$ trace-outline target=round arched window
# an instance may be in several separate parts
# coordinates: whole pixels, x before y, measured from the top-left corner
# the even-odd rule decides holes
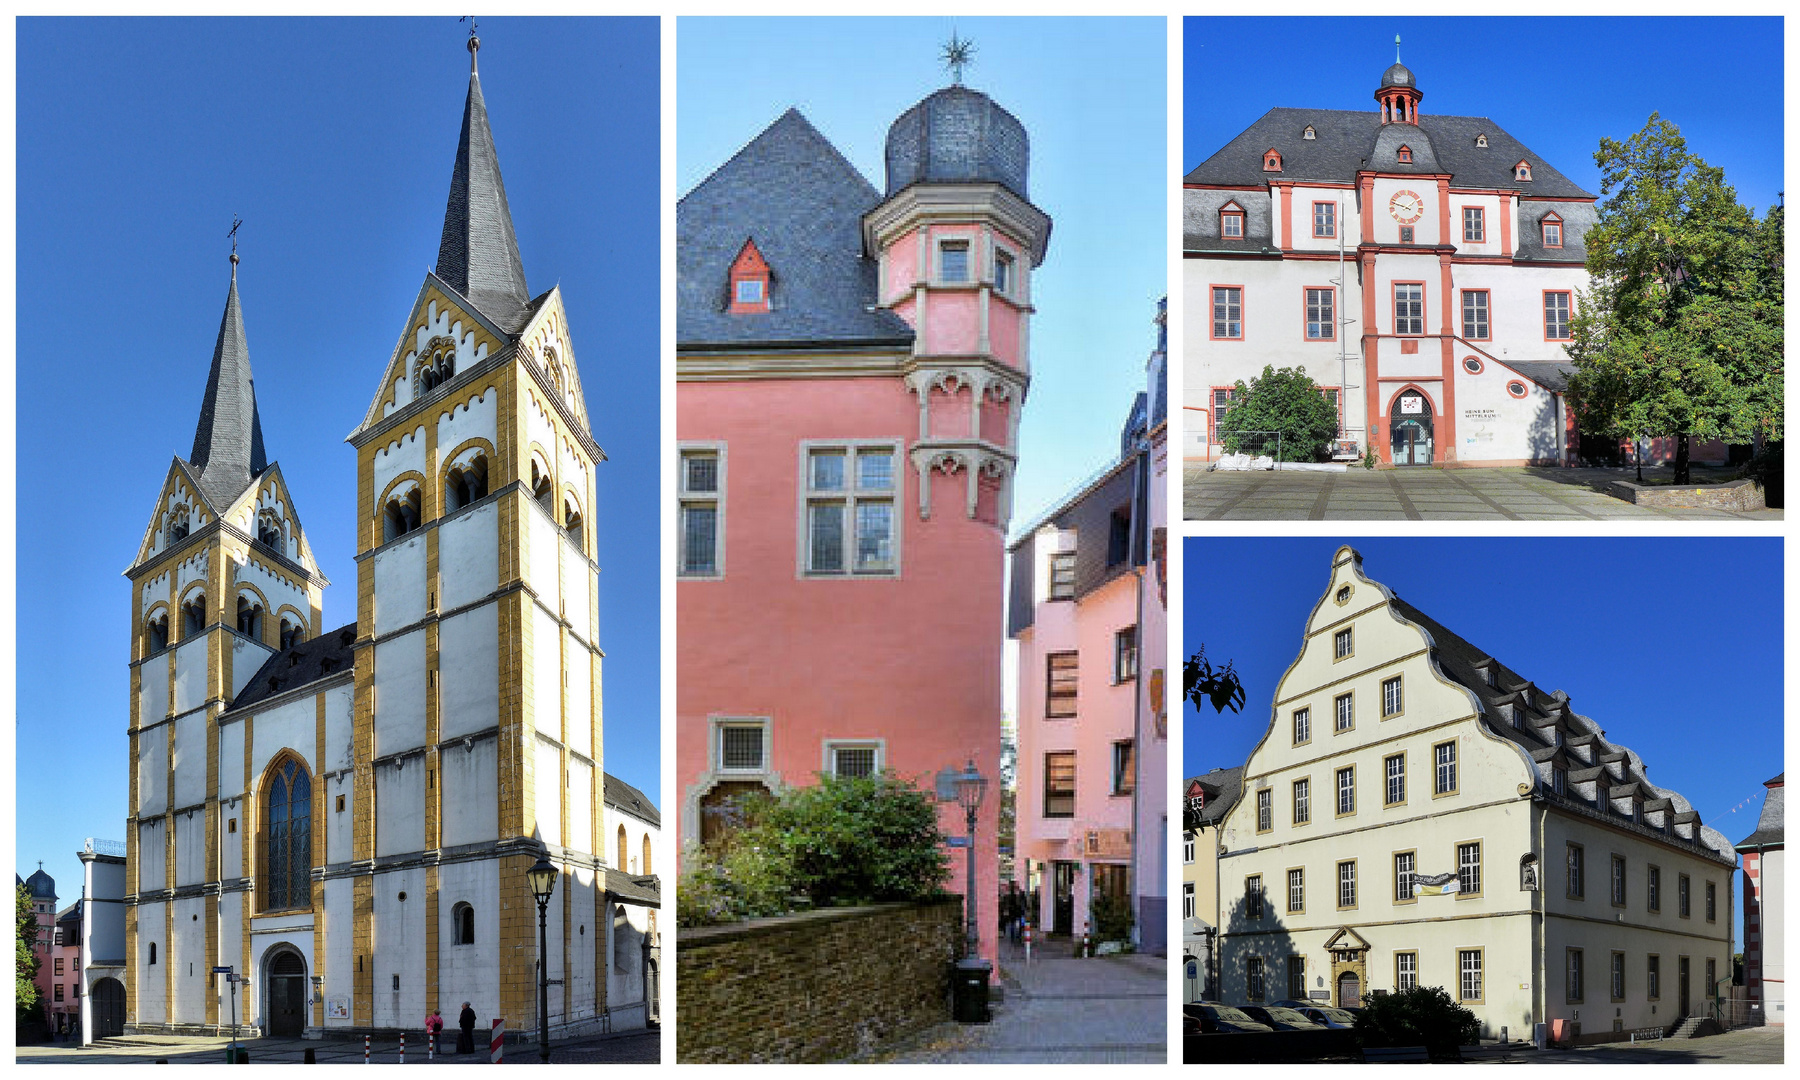
[[[1484,366],[1482,362],[1479,358],[1472,356],[1464,358],[1463,365],[1465,370],[1472,374],[1478,374],[1482,372]]]
[[[1507,390],[1513,397],[1522,399],[1527,396],[1527,387],[1522,381],[1514,380],[1507,383]]]

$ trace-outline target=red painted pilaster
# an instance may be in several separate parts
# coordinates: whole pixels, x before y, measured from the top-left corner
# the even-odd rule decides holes
[[[1449,253],[1439,254],[1442,301],[1440,336],[1443,385],[1443,406],[1440,428],[1440,445],[1444,448],[1440,459],[1449,463],[1457,460],[1455,388],[1456,369],[1455,362],[1455,331],[1453,289],[1452,258]],[[1440,181],[1440,198],[1447,199],[1447,181]],[[1443,214],[1447,217],[1447,201]]]
[[[1380,412],[1378,349],[1379,336],[1376,321],[1376,285],[1375,278],[1376,256],[1372,251],[1360,256],[1362,271],[1362,332],[1361,341],[1365,364],[1366,434],[1368,444],[1376,449],[1379,460],[1391,462],[1391,451],[1387,439],[1377,436],[1385,433],[1384,418]],[[1365,240],[1370,230],[1369,214],[1363,214]],[[1371,179],[1363,180],[1366,207]]]

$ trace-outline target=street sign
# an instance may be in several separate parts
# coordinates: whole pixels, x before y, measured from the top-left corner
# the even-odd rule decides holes
[[[952,836],[945,839],[948,847],[955,848],[965,848],[969,846],[969,837],[965,836]]]
[[[230,966],[215,966],[212,970],[214,974],[230,974],[234,969]]]

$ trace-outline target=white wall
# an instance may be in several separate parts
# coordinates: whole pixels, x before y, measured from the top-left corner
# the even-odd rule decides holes
[[[424,475],[426,468],[424,445],[425,427],[421,425],[403,434],[376,451],[373,462],[373,477],[372,496],[379,500],[393,479],[406,471],[417,471]],[[377,517],[378,525],[381,506],[369,508]]]
[[[323,800],[315,803],[318,808],[315,812],[325,812],[327,823],[327,863],[348,862],[353,856],[355,814],[359,811],[356,805],[354,775],[343,771],[321,785]],[[338,812],[336,800],[341,795],[344,799],[344,809]]]
[[[241,878],[244,874],[243,841],[251,826],[248,801],[239,796],[234,798],[222,797],[220,805],[221,833],[219,838],[220,854],[220,879],[228,882]],[[235,834],[228,831],[228,821],[236,819],[239,831]],[[225,937],[220,940],[230,941],[236,938]]]
[[[426,899],[424,870],[418,867],[375,874],[372,891],[373,983],[373,1014],[376,1027],[404,1027],[418,1032],[426,1015],[425,940]],[[398,974],[400,990],[393,990],[393,978]],[[423,772],[417,761],[411,768]]]
[[[176,886],[196,885],[206,880],[206,814],[201,811],[186,811],[172,815],[175,829]]]
[[[320,749],[320,766],[322,770],[334,770],[350,768],[353,760],[353,709],[354,687],[348,683],[331,688],[324,693],[326,709],[326,745]]]
[[[425,844],[424,827],[425,759],[420,755],[377,764],[374,772],[376,811],[376,856],[386,856],[423,850]]]
[[[350,1027],[355,1025],[355,1000],[354,880],[345,876],[324,880],[322,898],[325,922],[326,961],[322,972],[315,970],[308,972],[322,974],[324,978],[322,992],[328,1003],[325,1018],[325,1027]],[[348,1016],[334,1018],[328,1006],[334,998],[348,1005]]]
[[[413,624],[422,619],[426,609],[426,532],[417,531],[381,550],[374,557],[374,633],[379,636]]]
[[[176,676],[175,713],[182,713],[198,707],[204,702],[207,692],[207,645],[205,636],[190,640],[176,647]]]
[[[174,804],[176,808],[197,805],[205,800],[207,783],[207,731],[210,721],[204,713],[193,713],[174,722],[175,743],[172,749],[174,777]]]
[[[533,740],[534,756],[534,787],[536,807],[536,835],[547,844],[560,846],[564,843],[561,816],[561,793],[563,789],[563,771],[560,760],[560,752],[556,746],[540,738]]]
[[[169,654],[161,653],[139,666],[140,685],[139,723],[144,724],[155,723],[169,716]]]
[[[376,645],[374,671],[375,710],[374,715],[375,755],[381,756],[423,745],[425,734],[425,658],[426,639],[424,629],[418,629]]]
[[[151,891],[167,888],[166,865],[166,828],[168,818],[163,818],[138,825],[139,837],[138,864],[139,874],[138,891]]]
[[[438,1002],[446,1021],[446,1036],[455,1029],[462,1001],[470,1001],[477,1014],[478,1043],[492,1018],[500,1013],[499,962],[500,905],[499,896],[499,863],[491,861],[445,863],[439,869],[438,914]],[[475,915],[475,942],[470,945],[456,945],[451,922],[453,909],[458,902],[468,902]],[[509,1019],[509,1027],[517,1030],[524,1022],[524,1018]]]
[[[137,1023],[152,1024],[167,1022],[167,998],[165,978],[169,958],[167,945],[166,904],[159,902],[138,904],[137,909],[137,953],[135,957],[135,985],[133,997],[127,1000],[128,1014],[135,1014]],[[148,963],[153,945],[157,958],[155,966]]]
[[[570,748],[582,754],[593,756],[593,732],[595,725],[592,699],[592,656],[587,647],[571,635],[564,640],[567,671],[567,741]]]
[[[242,793],[244,789],[244,723],[241,718],[236,721],[219,725],[218,748],[219,757],[217,779],[219,796],[223,798]]]
[[[161,813],[168,809],[168,742],[172,725],[164,724],[155,728],[140,732],[138,736],[138,814],[142,817]]]
[[[173,1022],[198,1024],[206,1022],[206,1005],[212,978],[210,971],[211,963],[205,951],[205,901],[203,897],[188,897],[174,901],[174,925],[169,957],[174,978]]]
[[[472,741],[468,750],[454,743],[441,751],[439,760],[442,795],[442,846],[448,847],[497,839],[497,740],[491,737]]]
[[[566,536],[560,547],[562,562],[562,597],[564,615],[582,641],[592,640],[590,601],[588,584],[592,572],[585,557]]]
[[[496,440],[496,412],[497,390],[489,384],[478,394],[470,394],[458,405],[439,417],[437,424],[437,460],[433,465],[439,474],[448,462],[446,456],[467,440],[477,438],[486,439],[491,446]],[[490,460],[490,469],[495,464]]]
[[[567,785],[569,812],[566,844],[571,850],[593,853],[594,849],[592,802],[594,767],[572,756],[569,760]]]
[[[555,619],[534,604],[529,608],[533,622],[533,649],[530,670],[532,701],[534,708],[533,724],[536,730],[559,740],[563,738],[561,699],[561,663],[559,646],[562,638],[561,628]]]
[[[577,867],[562,880],[569,888],[570,920],[576,929],[570,950],[568,979],[570,985],[571,1019],[582,1019],[595,1015],[595,937],[605,932],[596,919],[596,875],[591,869]]]
[[[267,712],[255,715],[252,732],[253,744],[249,784],[258,784],[266,768],[275,755],[285,749],[291,749],[301,756],[310,772],[317,775],[317,703],[315,697],[309,696],[285,703]]]
[[[489,502],[445,522],[438,527],[440,596],[439,611],[450,611],[487,595],[498,586],[498,502]]]
[[[561,532],[543,513],[533,508],[524,508],[522,512],[527,528],[527,582],[550,607],[556,607],[560,585],[558,571],[562,543]]]
[[[439,623],[440,719],[442,737],[446,739],[496,726],[498,722],[498,607],[496,603],[489,603],[443,620]]]

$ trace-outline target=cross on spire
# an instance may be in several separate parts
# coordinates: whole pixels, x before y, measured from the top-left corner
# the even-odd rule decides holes
[[[478,29],[478,21],[474,15],[459,17],[459,22],[467,22],[469,26],[469,37],[467,47],[471,55],[471,70],[472,74],[476,72],[476,55],[480,47],[480,41],[477,35]]]
[[[976,50],[972,40],[961,38],[953,28],[952,37],[944,46],[941,55],[944,64],[951,72],[953,85],[961,86],[963,81],[963,69],[971,63]]]
[[[234,214],[233,224],[228,233],[228,237],[231,241],[231,248],[230,261],[233,267],[233,277],[235,280],[235,268],[239,261],[239,257],[237,253],[237,233],[243,222],[241,218]]]

